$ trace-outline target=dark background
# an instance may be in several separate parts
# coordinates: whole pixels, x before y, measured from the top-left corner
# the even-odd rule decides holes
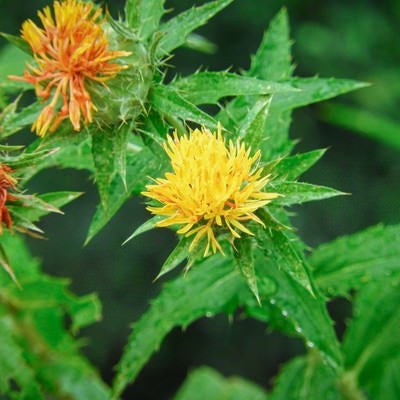
[[[371,82],[374,86],[334,100],[355,105],[399,124],[400,72],[400,49],[399,45],[400,1],[344,0],[289,0],[285,2],[273,0],[237,0],[198,32],[217,44],[218,52],[212,56],[179,49],[170,63],[178,74],[190,74],[201,65],[211,70],[221,70],[231,67],[235,72],[249,67],[250,55],[254,54],[271,18],[284,6],[288,9],[293,41],[293,56],[297,75],[348,78]],[[48,216],[40,223],[50,240],[29,240],[33,253],[41,258],[44,270],[53,275],[71,278],[73,291],[80,295],[96,291],[103,302],[103,320],[82,333],[89,340],[83,350],[100,370],[105,380],[111,382],[114,367],[120,356],[130,330],[129,325],[147,309],[149,301],[159,293],[162,282],[152,283],[163,261],[174,246],[175,238],[171,232],[161,229],[140,237],[121,248],[121,244],[147,217],[142,199],[131,199],[93,241],[83,248],[83,243],[98,200],[97,194],[89,174],[67,169],[41,172],[28,186],[31,192],[66,190],[84,191],[85,195],[65,208],[66,216]],[[358,134],[323,122],[321,118],[322,104],[296,110],[290,136],[300,140],[297,152],[326,147],[330,148],[326,155],[303,179],[310,182],[334,187],[352,195],[293,208],[293,222],[302,238],[312,247],[341,235],[355,232],[377,222],[398,223],[400,164],[395,150]],[[183,331],[177,328],[165,340],[160,350],[151,360],[125,395],[125,399],[166,399],[171,397],[191,369],[204,364],[212,366],[227,375],[238,374],[269,387],[282,362],[304,350],[301,342],[269,331],[264,324],[237,316],[232,324],[224,314],[213,318],[198,321]],[[17,35],[21,23],[27,18],[36,19],[36,12],[50,1],[1,0],[0,30]],[[340,332],[349,310],[345,303],[340,303],[331,308]],[[175,0],[165,2],[172,15],[200,2]],[[115,17],[122,10],[123,1],[109,1],[108,6]]]

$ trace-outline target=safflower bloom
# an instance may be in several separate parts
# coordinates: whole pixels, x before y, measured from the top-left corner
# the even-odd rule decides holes
[[[91,99],[91,95],[85,86],[85,81],[93,81],[106,86],[104,82],[113,77],[127,66],[109,62],[115,58],[129,56],[130,52],[108,50],[109,42],[102,25],[104,21],[101,8],[94,8],[92,3],[84,3],[76,0],[54,1],[54,19],[49,6],[38,12],[43,28],[38,27],[32,20],[28,20],[23,23],[21,31],[22,38],[30,45],[36,65],[28,64],[23,77],[12,76],[8,78],[26,82],[34,85],[37,96],[45,101],[52,97],[50,102],[43,109],[32,127],[39,136],[44,136],[48,131],[53,132],[64,119],[69,118],[75,131],[80,131],[80,122],[82,116],[85,124],[93,121],[93,111],[97,110]]]
[[[231,233],[232,238],[239,238],[241,232],[251,235],[253,234],[242,222],[251,220],[263,225],[263,223],[254,213],[257,209],[266,205],[280,195],[276,193],[261,191],[270,182],[270,175],[262,176],[263,168],[257,168],[256,164],[260,156],[260,150],[250,157],[250,149],[246,149],[244,143],[229,141],[228,146],[221,133],[221,127],[219,124],[217,133],[212,132],[204,127],[200,129],[190,130],[190,134],[178,137],[176,130],[163,146],[170,159],[173,172],[166,173],[164,178],[155,178],[155,184],[148,185],[142,194],[161,203],[161,206],[147,206],[148,211],[156,215],[167,216],[156,224],[159,228],[174,225],[182,225],[177,232],[187,237],[194,236],[189,248],[190,252],[204,236],[207,240],[204,256],[208,256],[211,245],[212,252],[223,251],[216,237],[219,232],[225,230]]]
[[[10,172],[14,172],[9,167],[5,165],[0,163],[0,235],[4,232],[2,227],[3,221],[7,228],[11,231],[12,229],[12,220],[9,212],[6,206],[7,201],[15,201],[19,198],[7,192],[10,189],[16,189],[17,180],[8,174]]]

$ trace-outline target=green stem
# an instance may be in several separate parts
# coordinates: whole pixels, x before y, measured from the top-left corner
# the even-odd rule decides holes
[[[358,384],[358,375],[355,371],[351,370],[344,373],[339,381],[339,389],[343,396],[348,400],[367,400],[367,397],[359,387]]]

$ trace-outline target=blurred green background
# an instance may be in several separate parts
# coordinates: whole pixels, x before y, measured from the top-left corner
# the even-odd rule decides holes
[[[334,187],[352,195],[293,208],[293,222],[302,238],[312,247],[341,235],[355,232],[372,224],[399,222],[400,134],[400,47],[399,43],[400,5],[399,0],[332,0],[323,2],[316,0],[289,0],[285,2],[274,0],[237,0],[198,32],[218,45],[218,52],[209,56],[180,48],[170,62],[174,67],[174,73],[189,74],[200,66],[212,70],[222,70],[231,67],[235,71],[249,68],[250,54],[254,54],[271,18],[284,6],[288,9],[293,41],[293,62],[297,65],[295,75],[349,78],[373,83],[371,87],[341,98],[295,111],[290,137],[299,140],[297,152],[329,147],[327,154],[303,179],[311,182]],[[40,223],[49,240],[28,240],[32,251],[40,258],[47,273],[71,278],[73,290],[80,295],[97,291],[104,305],[103,321],[81,332],[87,340],[83,350],[99,368],[105,380],[109,382],[113,375],[113,367],[119,358],[130,330],[129,325],[145,311],[151,299],[160,291],[163,281],[152,283],[163,261],[174,246],[175,236],[167,230],[158,230],[138,238],[121,248],[122,243],[138,225],[147,218],[142,199],[131,199],[104,230],[84,248],[83,243],[98,200],[97,193],[88,174],[72,170],[53,170],[40,173],[29,185],[29,191],[82,190],[86,194],[65,209],[66,216],[48,216]],[[177,329],[171,334],[126,394],[125,399],[169,399],[190,369],[205,363],[228,375],[238,374],[269,387],[282,362],[304,350],[301,342],[267,331],[266,325],[235,315],[233,324],[226,315],[197,321],[184,332]],[[0,30],[17,35],[21,24],[27,18],[36,19],[36,11],[51,2],[46,1],[1,0]],[[202,1],[170,0],[165,3],[172,15]],[[339,334],[349,310],[343,302],[332,307]],[[114,0],[106,3],[114,16],[122,12],[123,2]],[[24,133],[21,138],[33,139],[30,133]],[[6,57],[0,57],[1,63],[6,63]],[[356,111],[349,118],[349,110]]]

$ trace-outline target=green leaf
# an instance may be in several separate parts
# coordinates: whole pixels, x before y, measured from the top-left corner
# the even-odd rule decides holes
[[[151,307],[134,325],[133,331],[129,339],[123,355],[117,366],[117,372],[114,382],[114,399],[118,397],[129,383],[133,381],[141,369],[147,362],[151,356],[159,347],[163,339],[174,327],[179,326],[185,327],[193,321],[205,315],[211,315],[222,311],[231,312],[236,306],[236,299],[237,293],[243,286],[243,281],[238,270],[232,268],[231,261],[218,255],[214,255],[192,269],[187,275],[181,275],[173,281],[165,285],[160,295],[151,303]]]
[[[18,36],[13,35],[2,32],[0,32],[0,35],[10,43],[18,48],[27,54],[30,55],[32,54],[32,50],[30,46],[27,41]]]
[[[86,129],[79,132],[73,132],[68,128],[64,127],[49,135],[43,138],[39,138],[28,147],[27,151],[31,151],[35,153],[40,149],[45,149],[50,152],[49,156],[40,160],[30,169],[28,167],[24,169],[24,177],[27,178],[34,176],[43,169],[54,166],[66,168],[84,169],[94,173],[95,169],[93,161],[91,139]]]
[[[145,39],[153,34],[157,29],[160,23],[161,18],[165,11],[163,7],[165,0],[127,0],[125,7],[125,12],[127,21],[130,27],[138,30],[140,38]]]
[[[14,266],[17,276],[21,278],[29,279],[33,276],[36,276],[39,272],[39,264],[37,259],[32,258],[21,236],[17,234],[12,234],[7,231],[4,231],[1,237],[1,244],[7,253],[7,258],[11,266]],[[9,276],[4,272],[0,272],[0,283],[2,287],[10,286],[14,286],[14,283],[10,282]]]
[[[156,110],[162,115],[171,115],[174,117],[178,117],[184,120],[189,120],[208,127],[210,129],[217,129],[217,122],[210,116],[206,113],[202,111],[183,97],[174,89],[164,85],[157,85],[152,88],[149,95],[149,101]]]
[[[41,373],[44,379],[49,382],[54,383],[56,387],[57,398],[67,398],[77,400],[85,400],[89,399],[98,400],[106,400],[110,399],[110,391],[107,387],[101,380],[95,370],[92,368],[80,358],[75,356],[67,354],[57,360],[50,362],[41,368]]]
[[[315,296],[315,292],[311,280],[309,272],[309,268],[303,256],[291,242],[291,241],[286,233],[279,229],[279,230],[272,229],[272,227],[268,225],[269,220],[263,221],[268,228],[258,227],[258,232],[262,237],[263,249],[269,254],[269,258],[275,262],[279,267],[287,273],[297,282],[301,285],[313,296]],[[263,219],[267,214],[260,214]]]
[[[238,377],[225,378],[213,369],[206,367],[200,367],[190,373],[183,385],[173,399],[176,400],[231,400],[267,400],[267,395],[263,389],[255,384]]]
[[[261,304],[261,302],[258,289],[256,273],[254,266],[254,261],[252,251],[252,238],[247,235],[242,235],[242,237],[235,240],[234,245],[236,250],[234,254],[237,264],[242,275],[249,288],[255,297],[258,303]]]
[[[190,33],[192,34],[189,34],[183,46],[189,49],[201,52],[207,54],[215,54],[217,51],[217,46],[212,42],[200,35],[194,33]]]
[[[400,225],[387,226],[377,225],[352,235],[346,236],[322,245],[313,252],[309,259],[309,263],[314,269],[313,273],[318,287],[326,294],[330,296],[345,296],[353,289],[358,289],[369,283],[384,279],[391,275],[397,279],[400,275]]]
[[[360,385],[364,386],[373,382],[376,377],[376,372],[383,370],[387,363],[396,357],[400,356],[400,282],[391,278],[376,282],[371,282],[359,291],[354,306],[354,317],[346,330],[343,342],[343,352],[348,374],[357,378]]]
[[[376,400],[398,400],[400,397],[400,357],[396,357],[395,359],[388,361],[384,367],[383,371],[377,371],[377,379],[372,380],[369,390],[370,398]]]
[[[264,154],[263,149],[268,146],[268,138],[264,136],[265,132],[265,126],[268,116],[268,112],[271,101],[271,97],[260,97],[254,104],[238,128],[239,132],[239,137],[243,138],[245,142],[253,151],[261,150],[261,160]]]
[[[399,133],[400,129],[400,124],[396,121],[382,115],[377,115],[372,112],[348,105],[336,103],[332,103],[328,104],[325,104],[321,107],[320,116],[322,120],[362,134],[370,138],[377,140],[398,150],[400,150],[400,137]]]
[[[126,191],[126,157],[128,141],[128,135],[131,130],[131,124],[124,124],[119,127],[113,126],[101,129],[92,129],[92,151],[95,170],[95,178],[98,189],[102,205],[107,211],[110,192],[111,182],[117,173],[121,178]]]
[[[278,93],[274,96],[271,106],[271,111],[278,111],[280,112],[293,109],[332,98],[342,94],[369,86],[369,84],[362,82],[345,79],[325,78],[291,78],[285,82],[300,90],[290,92]]]
[[[326,150],[324,148],[319,150],[315,150],[305,153],[300,153],[289,157],[285,157],[277,160],[275,160],[264,166],[264,171],[271,173],[275,180],[276,179],[282,178],[287,181],[292,181],[296,179],[313,166],[324,154]]]
[[[299,90],[296,91],[278,92],[273,96],[270,108],[270,114],[274,115],[300,107],[325,100],[335,97],[342,94],[368,86],[366,83],[350,80],[329,78],[299,78],[295,77],[282,82],[288,84]],[[228,113],[235,116],[235,121],[239,121],[246,116],[248,110],[252,105],[255,100],[251,97],[245,98],[240,97],[233,102],[227,107]]]
[[[102,205],[107,212],[108,205],[110,184],[115,174],[114,161],[113,155],[114,151],[115,138],[113,129],[106,129],[105,130],[93,129],[92,134],[92,151],[95,170],[95,180]]]
[[[267,320],[274,326],[291,334],[303,337],[308,348],[315,348],[319,350],[324,361],[335,369],[342,364],[338,342],[333,327],[333,323],[326,310],[325,302],[316,290],[312,281],[308,274],[307,267],[302,256],[296,248],[294,242],[278,231],[265,229],[257,226],[256,237],[258,246],[253,246],[254,252],[255,267],[259,284],[259,290],[262,303],[262,308],[255,303],[247,302],[246,310],[250,315],[262,320]],[[263,286],[259,282],[265,279],[269,281],[267,290],[276,287],[272,293],[266,293],[269,303],[263,300]]]
[[[278,92],[297,91],[290,84],[267,81],[247,76],[243,76],[226,72],[200,72],[178,79],[168,85],[178,91],[181,96],[194,104],[216,104],[220,99],[228,96],[251,95],[262,95],[278,93]]]
[[[164,216],[157,215],[150,218],[137,228],[135,230],[123,243],[122,245],[124,245],[129,241],[138,236],[155,228],[157,223],[165,218]]]
[[[271,182],[270,186],[271,190],[283,195],[274,200],[274,205],[289,206],[295,204],[300,204],[305,202],[325,199],[346,194],[344,193],[328,187],[299,182],[281,181],[277,181],[275,182]]]
[[[37,260],[30,255],[26,245],[21,237],[4,232],[2,236],[2,244],[7,250],[10,261],[15,267],[16,274],[21,278],[22,290],[6,281],[1,284],[0,353],[0,393],[4,393],[11,378],[18,386],[13,385],[12,394],[22,399],[42,399],[42,394],[39,388],[48,395],[58,398],[71,397],[82,400],[89,398],[109,399],[109,391],[85,358],[79,354],[80,343],[74,340],[65,327],[65,316],[68,312],[71,322],[71,328],[74,332],[87,325],[99,320],[101,309],[97,296],[93,295],[78,297],[68,291],[68,280],[50,277],[41,273]]]
[[[6,155],[3,159],[4,163],[11,168],[16,169],[21,173],[21,169],[32,167],[33,164],[36,168],[36,165],[44,159],[51,156],[59,150],[57,148],[50,150],[41,150],[30,153],[25,151],[17,156],[12,156]]]
[[[170,126],[166,122],[157,112],[151,110],[146,116],[143,122],[143,126],[137,129],[140,133],[143,141],[145,145],[151,149],[154,153],[161,157],[165,152],[163,148]],[[160,154],[160,149],[162,151]]]
[[[38,116],[42,108],[42,107],[39,103],[35,103],[23,109],[19,112],[16,111],[19,100],[18,97],[14,102],[10,103],[2,112],[0,116],[0,138],[3,139],[8,137],[12,135],[22,129],[26,126],[32,124]]]
[[[156,55],[161,58],[185,43],[189,34],[197,28],[203,25],[216,14],[231,3],[234,0],[218,0],[204,4],[199,7],[194,7],[181,13],[167,22],[161,25],[159,30],[163,35],[158,45]]]
[[[252,57],[249,75],[262,79],[274,81],[278,81],[289,78],[292,74],[294,68],[291,64],[291,43],[289,35],[289,24],[286,9],[282,9],[274,18],[271,22],[255,55]]]
[[[138,30],[140,23],[141,16],[140,13],[140,8],[142,1],[140,0],[127,0],[125,4],[125,15],[127,24],[132,28],[136,30]]]
[[[35,196],[29,195],[21,195],[18,197],[22,199],[22,207],[10,206],[9,205],[10,211],[17,211],[19,216],[32,222],[36,222],[43,216],[53,212],[63,214],[63,212],[59,210],[59,208],[69,203],[82,195],[82,192],[70,192],[64,191],[62,192],[53,192]]]
[[[128,157],[126,190],[119,176],[113,179],[109,188],[108,207],[106,211],[101,203],[92,220],[85,243],[86,244],[105,226],[112,217],[128,199],[134,194],[139,194],[145,189],[145,185],[149,182],[148,176],[157,177],[164,173],[167,167],[164,158],[157,157],[148,149],[144,149],[134,154],[130,157]]]
[[[7,255],[3,246],[1,242],[0,244],[0,265],[3,269],[11,278],[15,283],[17,285],[20,287],[19,283],[15,275],[13,268],[12,268]]]
[[[0,366],[0,394],[6,394],[14,391],[18,391],[21,399],[43,399],[38,383],[36,382],[34,369],[30,367],[24,358],[22,351],[13,333],[12,322],[3,316],[0,320],[0,357],[1,361]],[[10,380],[13,379],[17,385],[17,390],[12,389]]]
[[[319,356],[316,352],[310,352],[307,357],[296,357],[284,366],[276,380],[274,388],[268,400],[309,400],[313,399],[336,400],[345,400],[345,398],[341,395],[337,386],[337,376],[334,371],[330,367],[323,363]]]
[[[188,258],[189,254],[189,249],[191,242],[191,240],[184,237],[183,236],[177,245],[169,255],[166,260],[163,264],[160,271],[155,279],[159,279],[162,276],[171,271],[184,261],[184,260]]]
[[[248,75],[268,81],[275,81],[289,78],[293,70],[291,63],[289,29],[286,11],[283,9],[272,21],[257,51],[256,55],[252,58],[251,67]],[[264,161],[275,159],[289,154],[293,146],[288,139],[290,122],[291,122],[290,112],[285,112],[269,112],[264,127],[264,132],[258,135],[265,139],[260,143],[264,144],[262,151],[262,156]],[[226,108],[219,113],[218,118],[224,127],[236,131],[242,122],[247,116],[248,110],[253,108],[258,99],[255,96],[251,97],[246,97],[242,96],[229,103]]]
[[[15,46],[10,44],[5,45],[7,46],[3,46],[0,52],[0,88],[7,91],[17,91],[17,90],[33,88],[30,84],[24,82],[11,80],[7,77],[10,75],[19,76],[23,76],[24,70],[26,63],[32,59],[32,58]]]
[[[71,328],[73,332],[77,332],[81,328],[99,321],[101,317],[101,305],[97,296],[93,294],[81,297],[78,297],[69,292],[67,288],[69,283],[66,279],[55,278],[43,275],[28,279],[24,279],[21,275],[22,292],[19,288],[10,288],[9,296],[18,299],[17,302],[21,308],[23,307],[25,311],[30,310],[38,310],[49,307],[57,308],[61,311],[64,307],[70,315],[72,321]]]

